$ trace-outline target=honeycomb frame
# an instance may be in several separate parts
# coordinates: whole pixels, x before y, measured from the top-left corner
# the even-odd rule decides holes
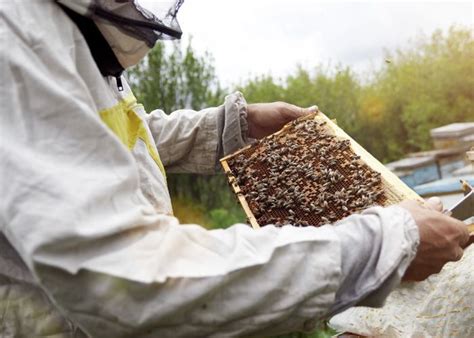
[[[291,132],[293,127],[298,123],[303,123],[309,120],[316,122],[316,125],[323,126],[324,132],[335,137],[339,141],[343,141],[347,142],[349,151],[363,166],[367,166],[367,169],[376,173],[380,176],[380,186],[383,191],[383,198],[379,198],[377,204],[386,206],[398,203],[403,200],[408,199],[423,201],[416,193],[407,186],[394,174],[368,152],[325,115],[321,111],[299,119],[286,125],[279,131],[264,138],[264,142],[272,138],[276,140],[280,138],[285,137]],[[245,188],[239,185],[238,177],[235,176],[231,169],[232,163],[239,155],[255,151],[262,142],[258,142],[255,144],[247,146],[225,157],[220,160],[222,166],[231,186],[239,201],[244,211],[251,226],[256,229],[260,227],[258,220],[253,211],[251,205],[255,207],[255,202],[251,199],[247,200],[244,193]],[[348,210],[348,215],[356,211]],[[267,222],[261,226],[271,223]],[[321,215],[321,218],[327,218]]]

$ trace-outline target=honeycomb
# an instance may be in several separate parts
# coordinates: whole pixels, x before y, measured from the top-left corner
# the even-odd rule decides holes
[[[377,171],[365,160],[376,161],[365,151],[356,151],[362,148],[323,114],[317,113],[294,121],[286,125],[282,130],[259,141],[221,160],[229,181],[245,211],[251,224],[256,227],[272,224],[279,226],[289,224],[296,226],[319,226],[329,223],[333,223],[353,213],[358,212],[372,205],[387,205],[398,202],[407,197],[417,198],[417,196],[397,178],[381,172],[387,170],[378,162]]]

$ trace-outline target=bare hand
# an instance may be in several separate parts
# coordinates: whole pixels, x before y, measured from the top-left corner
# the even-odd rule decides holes
[[[250,137],[259,139],[269,135],[279,130],[287,123],[302,116],[312,113],[318,112],[318,107],[314,106],[307,108],[303,108],[284,102],[274,102],[272,103],[267,103],[249,104],[247,107],[247,118]]]
[[[467,246],[469,242],[469,235],[467,227],[464,223],[446,215],[441,213],[443,206],[439,199],[429,199],[425,205],[415,201],[404,201],[398,205],[408,210],[414,219],[419,229],[420,242],[415,259],[411,263],[404,276],[404,280],[422,281],[432,274],[438,273],[447,262],[460,260],[463,254],[463,248]]]

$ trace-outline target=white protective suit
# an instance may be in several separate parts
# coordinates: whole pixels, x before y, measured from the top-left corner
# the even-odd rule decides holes
[[[79,30],[58,5],[52,1],[0,2],[1,77],[0,152],[0,336],[75,336],[118,337],[122,336],[173,337],[266,335],[299,330],[313,330],[318,321],[356,304],[381,305],[389,292],[396,286],[415,254],[419,239],[417,227],[408,212],[399,207],[373,208],[343,220],[337,225],[318,228],[275,227],[270,225],[256,231],[241,223],[224,230],[208,231],[197,225],[182,225],[173,215],[162,164],[170,171],[208,173],[214,171],[220,150],[226,153],[244,144],[246,104],[240,93],[229,95],[222,106],[199,111],[181,110],[166,116],[160,109],[147,114],[135,100],[126,83],[123,91],[118,91],[115,78],[101,75]]]

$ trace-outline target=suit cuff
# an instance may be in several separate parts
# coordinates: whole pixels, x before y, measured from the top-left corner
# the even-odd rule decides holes
[[[415,256],[419,241],[418,227],[409,212],[399,206],[392,206],[387,208],[375,207],[368,209],[361,214],[348,217],[351,221],[343,226],[344,220],[337,224],[335,229],[340,238],[341,246],[341,265],[342,275],[340,287],[336,295],[336,300],[331,310],[332,315],[353,306],[360,305],[378,307],[383,305],[386,298],[393,289],[398,286],[406,270]]]

